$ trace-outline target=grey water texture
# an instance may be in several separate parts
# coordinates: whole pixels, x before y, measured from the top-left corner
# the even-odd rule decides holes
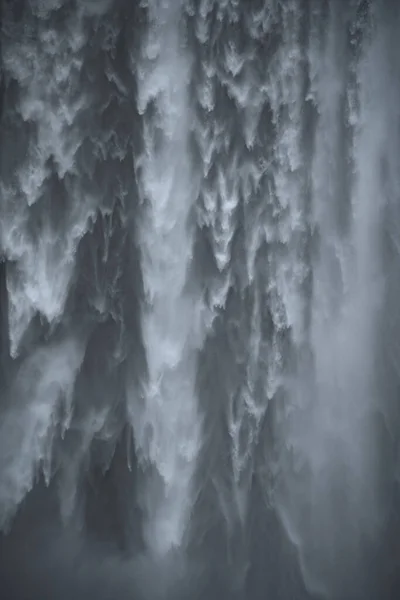
[[[393,0],[3,0],[1,5],[0,156],[0,597],[6,600],[399,600],[400,586],[400,3]]]

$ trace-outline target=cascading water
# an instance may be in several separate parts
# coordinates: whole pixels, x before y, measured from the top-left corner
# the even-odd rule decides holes
[[[382,29],[370,44],[361,48],[358,56],[346,53],[346,35],[353,10],[344,11],[333,5],[323,31],[315,31],[310,46],[310,101],[318,107],[311,170],[311,222],[316,240],[316,251],[313,256],[313,288],[310,304],[310,344],[313,357],[312,388],[307,374],[302,376],[308,379],[300,394],[311,394],[305,424],[294,413],[287,436],[296,440],[293,449],[302,469],[289,501],[297,505],[286,508],[284,499],[279,508],[299,547],[305,576],[310,587],[329,592],[342,577],[354,575],[357,561],[361,561],[366,538],[375,533],[383,513],[377,487],[379,468],[376,421],[379,410],[379,392],[376,385],[376,330],[384,295],[382,240],[383,198],[381,194],[381,163],[386,160],[385,140],[388,134],[387,108],[379,99],[386,68]],[[320,22],[321,5],[315,5],[317,28]]]
[[[140,1],[2,0],[0,219],[0,525],[0,588],[14,597],[177,598],[388,600],[399,595],[399,376],[400,61],[398,57],[400,5],[390,0],[146,0]]]
[[[147,514],[146,535],[148,545],[163,553],[182,544],[191,508],[192,485],[201,439],[201,417],[197,405],[195,384],[196,368],[196,347],[199,335],[198,318],[198,298],[188,289],[188,275],[193,254],[193,226],[189,222],[197,191],[189,148],[190,107],[188,103],[188,89],[190,78],[190,60],[182,50],[181,3],[161,2],[149,3],[149,30],[145,37],[138,69],[138,109],[144,120],[143,131],[144,149],[136,164],[142,197],[141,217],[137,225],[140,248],[145,297],[142,319],[148,378],[142,400],[132,389],[131,415],[138,456],[155,471],[149,474],[143,494],[143,508]]]

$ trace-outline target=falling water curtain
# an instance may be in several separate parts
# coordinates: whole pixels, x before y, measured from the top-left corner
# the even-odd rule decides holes
[[[400,121],[400,3],[386,0],[3,0],[1,12],[0,256],[0,588],[5,598],[139,598],[146,600],[181,598],[388,600],[399,597],[399,441]]]

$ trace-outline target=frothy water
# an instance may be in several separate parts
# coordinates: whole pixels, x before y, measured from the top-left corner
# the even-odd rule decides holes
[[[399,334],[400,62],[397,55],[400,8],[391,0],[337,2],[333,0],[149,0],[133,3],[112,0],[78,3],[61,0],[33,0],[23,3],[2,3],[2,100],[0,184],[0,521],[3,549],[26,569],[28,553],[21,547],[21,533],[34,541],[46,525],[46,543],[28,570],[33,575],[55,546],[67,581],[74,551],[86,565],[86,575],[75,582],[84,595],[94,581],[93,556],[107,556],[101,581],[108,579],[110,591],[120,579],[122,598],[136,592],[143,598],[212,597],[352,600],[390,598],[396,586],[398,524]]]
[[[147,516],[145,536],[148,544],[158,554],[182,546],[193,500],[192,482],[201,441],[201,414],[198,408],[195,385],[196,373],[196,347],[199,343],[199,299],[190,289],[188,276],[193,256],[194,223],[192,214],[198,187],[189,150],[190,110],[188,91],[191,65],[181,28],[181,7],[179,2],[160,2],[149,3],[149,22],[138,67],[138,108],[143,117],[143,152],[136,164],[141,189],[138,229],[144,289],[142,325],[148,375],[142,397],[132,392],[132,400],[129,405],[138,455],[146,471],[142,502]]]

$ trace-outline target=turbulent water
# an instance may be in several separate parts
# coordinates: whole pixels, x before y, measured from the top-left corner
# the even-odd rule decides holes
[[[382,0],[3,0],[1,33],[0,306],[0,584],[4,600],[69,598],[297,600],[390,600],[400,596],[400,312],[400,3]]]

